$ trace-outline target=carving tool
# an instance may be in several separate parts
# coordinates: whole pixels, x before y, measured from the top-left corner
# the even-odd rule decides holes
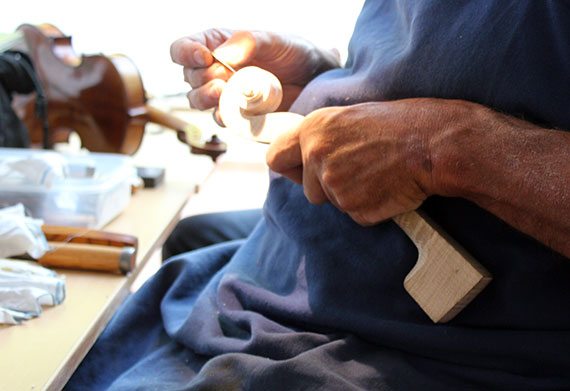
[[[101,271],[126,274],[134,268],[136,249],[130,246],[120,247],[92,244],[73,243],[61,242],[48,242],[52,250],[45,253],[42,257],[37,260],[42,266]]]
[[[211,53],[212,57],[222,65],[233,73],[235,74],[236,72],[236,70],[224,61],[219,58],[215,53],[214,51],[209,52]]]
[[[138,239],[134,236],[84,228],[48,225],[43,225],[42,230],[52,250],[47,252],[36,261],[45,266],[103,271],[126,274],[134,269],[138,244]]]

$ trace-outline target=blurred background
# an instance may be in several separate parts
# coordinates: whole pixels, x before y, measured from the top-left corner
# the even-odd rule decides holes
[[[141,75],[146,90],[152,98],[186,93],[189,87],[183,80],[181,67],[170,62],[169,47],[175,39],[212,27],[223,27],[239,29],[256,29],[283,32],[302,36],[325,48],[337,48],[345,61],[349,41],[356,19],[364,0],[343,1],[339,0],[292,0],[282,1],[260,0],[213,0],[207,1],[185,0],[140,1],[124,0],[102,0],[90,2],[78,0],[24,0],[20,1],[5,2],[0,17],[0,32],[5,33],[13,32],[21,23],[37,24],[50,22],[71,37],[75,54],[124,54],[134,61]]]

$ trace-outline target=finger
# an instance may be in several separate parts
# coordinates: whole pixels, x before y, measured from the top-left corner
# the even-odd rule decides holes
[[[279,173],[283,173],[295,168],[303,165],[301,147],[299,141],[299,126],[288,131],[281,133],[270,145],[266,154],[266,161],[269,167],[274,171]]]
[[[183,66],[196,67],[201,67],[208,66],[213,62],[213,58],[210,52],[217,47],[229,39],[233,35],[235,31],[231,30],[213,28],[176,40],[170,47],[171,57],[174,62]]]
[[[285,171],[280,174],[285,177],[298,184],[302,184],[303,176],[303,171],[302,166],[299,166]]]
[[[170,52],[172,61],[177,64],[192,68],[197,68],[209,66],[214,61],[208,48],[203,44],[189,37],[185,37],[175,41],[170,48]]]
[[[219,105],[218,108],[217,106],[212,114],[214,121],[221,127],[225,127],[225,125],[223,121],[219,112]]]
[[[184,75],[184,80],[190,84],[193,88],[197,88],[205,84],[214,79],[220,79],[226,81],[231,77],[232,73],[225,67],[219,63],[215,62],[211,66],[204,68],[200,68],[184,67],[183,71]]]
[[[321,186],[329,202],[330,202],[339,210],[344,213],[346,213],[346,210],[342,208],[336,196],[327,186],[323,186],[322,182],[321,181]]]
[[[225,86],[225,82],[219,79],[215,79],[196,89],[192,89],[188,94],[188,98],[191,107],[201,110],[209,109],[217,106],[218,104],[221,92]]]
[[[316,204],[322,204],[327,202],[328,198],[325,192],[317,175],[314,174],[313,168],[305,164],[303,167],[303,183],[302,181],[304,193],[306,197],[311,203]]]
[[[216,57],[228,64],[234,67],[239,67],[250,63],[256,53],[258,45],[254,34],[249,31],[239,31],[235,33],[226,41],[214,50]]]
[[[354,220],[359,224],[365,226],[370,226],[387,220],[397,215],[416,209],[418,207],[405,207],[399,202],[394,199],[388,199],[384,201],[379,201],[375,204],[368,204],[360,208],[350,211],[349,214],[353,220]]]

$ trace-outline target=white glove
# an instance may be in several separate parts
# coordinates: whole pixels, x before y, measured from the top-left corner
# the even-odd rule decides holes
[[[41,305],[53,306],[62,303],[65,298],[65,280],[57,275],[55,272],[38,265],[34,265],[23,261],[11,260],[0,260],[0,323],[15,324],[19,323],[24,320],[40,315],[42,311]]]

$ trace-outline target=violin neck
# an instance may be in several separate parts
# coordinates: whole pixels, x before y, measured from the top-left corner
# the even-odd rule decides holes
[[[149,122],[151,122],[173,130],[180,131],[184,131],[188,124],[187,122],[169,113],[164,112],[156,108],[146,104],[146,108]]]

